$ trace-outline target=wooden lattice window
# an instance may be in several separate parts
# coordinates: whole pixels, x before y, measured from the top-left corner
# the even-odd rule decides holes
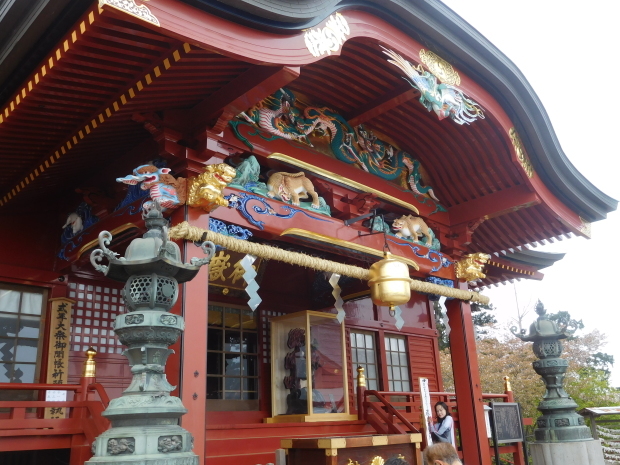
[[[377,362],[375,337],[375,333],[368,331],[350,330],[350,338],[352,370],[351,371],[356,378],[357,372],[357,367],[361,365],[364,369],[367,389],[372,390],[379,390],[379,381],[378,383],[379,373]],[[355,393],[357,386],[357,382],[353,382]]]
[[[32,383],[37,381],[40,357],[41,327],[41,317],[43,312],[45,299],[45,291],[40,288],[13,285],[2,283],[0,287],[0,383]]]
[[[258,401],[258,381],[259,377],[258,366],[258,336],[256,315],[250,309],[213,304],[209,306],[208,320],[207,381],[207,398],[211,400],[240,401]],[[225,404],[231,409],[257,409],[257,402],[244,402],[242,405]],[[211,401],[212,407],[216,407]]]
[[[92,346],[98,353],[120,354],[124,350],[113,330],[113,322],[118,314],[124,312],[124,303],[120,295],[120,287],[116,287],[85,282],[70,282],[69,287],[69,298],[76,301],[72,314],[71,335],[71,350],[83,352]]]
[[[409,365],[404,336],[385,335],[386,363],[388,378],[389,391],[402,392],[409,392],[411,388],[409,373]]]

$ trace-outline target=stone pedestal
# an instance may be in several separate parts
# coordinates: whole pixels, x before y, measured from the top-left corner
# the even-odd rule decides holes
[[[559,443],[530,443],[530,451],[534,465],[605,465],[603,453],[600,440],[592,440],[578,441]]]

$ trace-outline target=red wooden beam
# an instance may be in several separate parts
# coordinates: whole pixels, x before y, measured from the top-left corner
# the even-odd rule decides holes
[[[381,96],[361,107],[345,115],[345,119],[354,127],[364,123],[402,104],[419,96],[419,92],[412,88],[411,85],[407,84],[397,88]]]
[[[466,223],[477,220],[481,218],[488,219],[506,214],[519,209],[536,205],[541,203],[541,199],[525,185],[519,185],[500,191],[457,205],[448,209],[450,217],[450,221],[452,225]]]
[[[216,133],[222,132],[224,128],[230,120],[240,113],[247,110],[267,97],[297,78],[300,74],[300,67],[272,66],[260,66],[256,65],[237,77],[191,109],[186,116],[187,127],[194,130],[199,129],[217,118],[213,128]]]

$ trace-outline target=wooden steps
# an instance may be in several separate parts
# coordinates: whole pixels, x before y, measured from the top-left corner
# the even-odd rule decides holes
[[[215,425],[207,427],[206,438],[206,465],[251,465],[275,463],[275,450],[280,448],[280,439],[297,438],[351,436],[372,434],[376,432],[364,421],[299,423],[263,424]]]

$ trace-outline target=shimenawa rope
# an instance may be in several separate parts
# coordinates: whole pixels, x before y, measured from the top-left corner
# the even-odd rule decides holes
[[[197,242],[210,241],[232,251],[253,255],[266,259],[275,260],[320,271],[331,272],[367,281],[370,279],[369,270],[363,268],[314,257],[300,253],[283,250],[272,246],[244,241],[212,231],[192,226],[187,222],[183,222],[169,229],[169,239],[183,239]],[[490,298],[473,291],[468,291],[416,280],[412,280],[411,289],[417,292],[440,295],[452,298],[486,304],[490,302]]]

